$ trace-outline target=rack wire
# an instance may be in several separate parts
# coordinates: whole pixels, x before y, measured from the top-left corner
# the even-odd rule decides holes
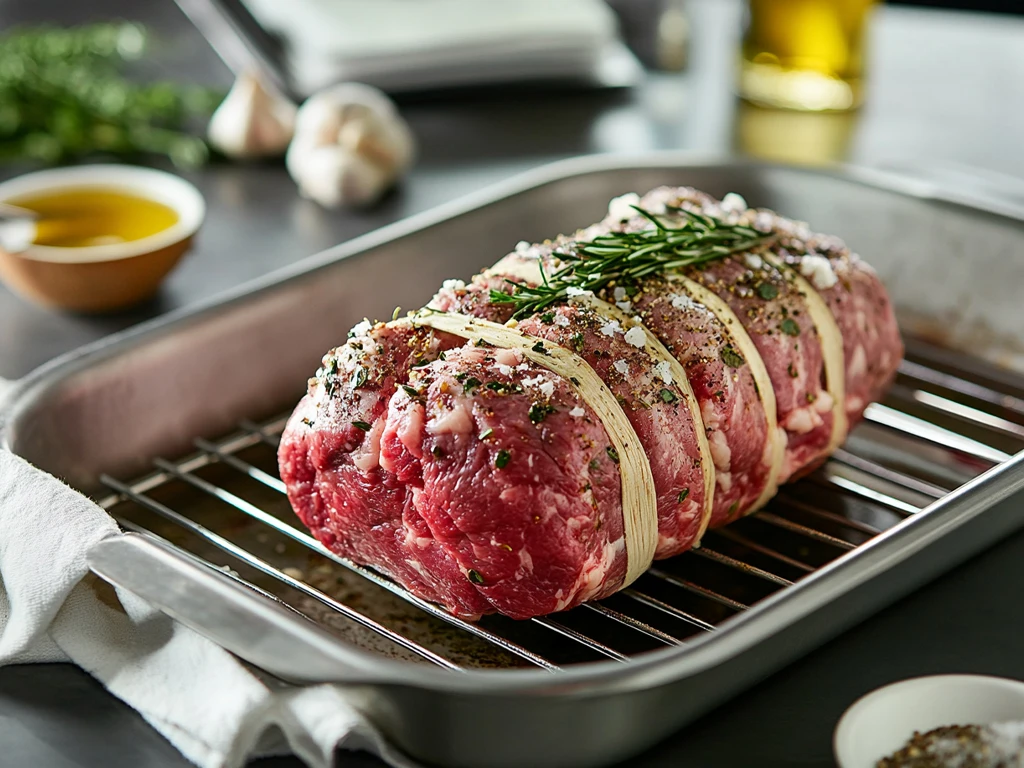
[[[155,472],[130,482],[103,476],[111,494],[100,502],[127,528],[158,536],[215,566],[231,570],[254,587],[324,625],[341,638],[382,653],[458,671],[476,667],[533,667],[555,672],[567,664],[606,659],[621,663],[656,648],[683,645],[862,545],[979,474],[1024,449],[1024,382],[971,375],[967,361],[950,367],[950,354],[914,344],[885,402],[871,405],[845,446],[814,474],[784,488],[764,510],[722,529],[709,531],[700,547],[673,559],[656,562],[635,584],[602,601],[588,603],[564,613],[519,622],[493,615],[471,623],[411,594],[382,575],[329,551],[304,529],[289,508],[276,467],[276,447],[287,418],[242,422],[235,433],[215,440],[195,439],[196,453],[177,460],[154,459]]]

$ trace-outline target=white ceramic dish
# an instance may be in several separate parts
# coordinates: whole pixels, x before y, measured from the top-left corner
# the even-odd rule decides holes
[[[844,713],[837,726],[833,743],[835,756],[840,768],[874,768],[878,760],[897,751],[912,737],[915,731],[926,732],[941,726],[979,724],[1024,720],[1024,683],[1004,678],[973,675],[939,675],[906,680],[880,688],[859,699]]]

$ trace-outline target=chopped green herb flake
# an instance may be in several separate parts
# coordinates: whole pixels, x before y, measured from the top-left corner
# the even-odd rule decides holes
[[[402,385],[402,389],[412,398],[416,398],[420,397],[420,393],[414,388],[410,386],[406,385]]]
[[[362,386],[366,383],[368,375],[366,368],[358,367],[354,375],[352,381],[352,388],[358,388]]]
[[[771,300],[776,298],[779,292],[777,287],[774,284],[766,282],[761,282],[756,288],[757,293],[763,300]]]
[[[553,323],[555,315],[554,312],[549,311],[542,314],[540,319],[544,323],[549,325]]]
[[[724,345],[721,351],[721,359],[728,367],[737,368],[743,366],[745,363],[745,359],[730,345]]]
[[[532,423],[537,424],[544,420],[548,415],[554,413],[555,409],[550,404],[533,403],[530,408],[528,414]]]
[[[490,347],[494,345],[482,338],[476,340],[475,345],[477,347]]]
[[[618,452],[611,446],[606,447],[606,452],[608,456],[614,463],[618,464],[620,460]]]
[[[599,468],[599,464],[597,460],[596,459],[592,459],[589,463],[589,468],[591,471],[595,471]]]
[[[485,384],[486,388],[500,394],[508,394],[522,391],[518,384],[496,381],[492,381]]]
[[[470,377],[465,379],[463,383],[464,391],[465,394],[471,394],[474,389],[480,386],[482,382],[478,379],[474,377]]]
[[[571,383],[578,387],[580,386],[580,382],[579,379],[573,376],[570,376],[569,379]]]
[[[356,428],[365,432],[371,430],[371,424],[364,421],[353,421],[352,425],[356,427]]]
[[[731,516],[735,514],[738,510],[739,502],[735,500],[730,506],[728,510],[728,515]]]
[[[677,499],[678,502],[681,503],[686,500],[689,495],[690,489],[686,488],[678,494]]]
[[[434,446],[431,450],[431,454],[436,458],[444,458],[445,454],[443,450],[438,446]]]
[[[489,428],[480,433],[479,438],[482,440],[487,438],[492,435],[494,431],[493,428]]]
[[[306,417],[302,417],[301,422],[306,425],[311,427],[315,424],[314,423],[313,421]]]
[[[538,341],[531,347],[532,351],[543,354],[548,354],[547,350],[541,341]]]
[[[800,375],[793,363],[788,364],[787,372],[791,378],[796,378]]]
[[[666,388],[662,388],[660,391],[660,397],[663,402],[671,404],[677,402],[679,398],[674,392]]]
[[[467,574],[470,581],[476,584],[484,584],[485,580],[481,574],[475,570],[470,569]]]
[[[800,336],[800,326],[791,318],[785,318],[780,325],[780,330],[787,335],[794,337]]]
[[[503,449],[499,451],[495,460],[495,467],[498,469],[502,469],[507,466],[511,458],[510,453],[508,450]]]
[[[581,352],[583,349],[584,337],[581,332],[577,332],[570,336],[570,341],[573,347],[577,352]]]

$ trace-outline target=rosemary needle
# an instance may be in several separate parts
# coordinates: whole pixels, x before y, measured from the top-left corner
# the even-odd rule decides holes
[[[511,282],[509,292],[494,290],[490,291],[490,302],[498,304],[511,304],[515,307],[514,317],[520,318],[534,314],[553,304],[562,302],[578,291],[599,291],[613,282],[627,288],[643,278],[713,261],[735,253],[749,251],[767,244],[774,237],[744,225],[731,224],[720,219],[674,207],[670,212],[684,217],[677,226],[670,226],[644,208],[632,207],[652,223],[653,228],[635,232],[611,233],[596,236],[593,240],[572,243],[565,252],[558,252],[558,258],[565,264],[549,275],[541,264],[541,285],[531,286]]]

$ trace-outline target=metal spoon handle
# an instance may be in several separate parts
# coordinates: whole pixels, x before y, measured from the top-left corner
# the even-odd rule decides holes
[[[0,202],[0,221],[5,220],[28,219],[34,220],[40,218],[39,214],[35,211],[8,203]]]

